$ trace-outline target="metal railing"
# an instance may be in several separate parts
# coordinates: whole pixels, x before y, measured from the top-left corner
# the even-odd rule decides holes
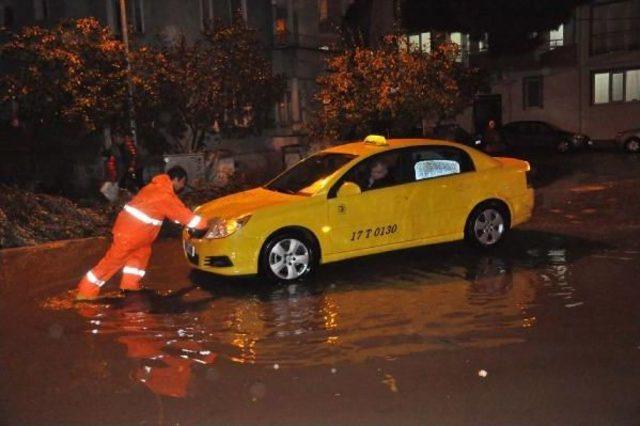
[[[590,46],[590,54],[593,55],[608,53],[613,52],[638,50],[640,47],[640,28],[634,28],[636,29],[627,30],[613,31],[596,34],[591,33]]]

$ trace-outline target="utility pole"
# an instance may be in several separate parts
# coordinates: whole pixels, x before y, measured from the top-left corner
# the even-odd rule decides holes
[[[128,104],[130,116],[130,126],[133,140],[135,145],[138,146],[137,131],[137,127],[135,119],[135,111],[133,99],[133,85],[131,77],[131,68],[130,55],[128,31],[126,0],[119,0],[120,16],[121,29],[126,58],[127,81],[128,87]]]

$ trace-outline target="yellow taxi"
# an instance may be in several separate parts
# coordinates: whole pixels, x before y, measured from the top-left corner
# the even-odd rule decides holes
[[[317,153],[297,163],[264,186],[216,199],[197,208],[197,213],[209,219],[210,227],[207,231],[184,231],[183,246],[187,259],[198,269],[224,275],[243,275],[260,274],[276,281],[298,280],[312,272],[318,265],[381,252],[465,239],[479,248],[490,248],[501,242],[509,229],[531,218],[535,196],[529,182],[529,164],[525,161],[509,158],[494,158],[472,148],[452,142],[423,139],[388,139],[372,134],[363,141],[336,146]]]

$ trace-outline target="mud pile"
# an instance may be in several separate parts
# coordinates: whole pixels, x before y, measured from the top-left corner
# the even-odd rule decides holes
[[[0,184],[0,249],[34,245],[61,240],[108,235],[117,215],[131,196],[123,192],[116,203],[93,202],[90,207],[84,208],[63,197],[43,194],[36,194],[20,189]],[[248,184],[230,183],[223,187],[206,187],[192,190],[181,196],[185,204],[191,208],[220,197],[247,189]],[[182,228],[168,223],[163,229],[162,236],[167,237],[179,236]]]
[[[34,245],[52,241],[103,235],[108,233],[110,225],[110,218],[113,214],[111,206],[100,209],[91,209],[81,208],[66,198],[43,194],[34,194],[11,186],[0,185],[0,248],[7,248]]]

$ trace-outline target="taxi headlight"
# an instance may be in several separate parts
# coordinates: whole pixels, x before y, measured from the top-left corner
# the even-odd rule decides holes
[[[206,239],[218,239],[227,237],[238,231],[240,229],[248,222],[252,215],[247,215],[241,217],[237,219],[229,219],[215,218],[211,220],[209,230],[205,236]]]

